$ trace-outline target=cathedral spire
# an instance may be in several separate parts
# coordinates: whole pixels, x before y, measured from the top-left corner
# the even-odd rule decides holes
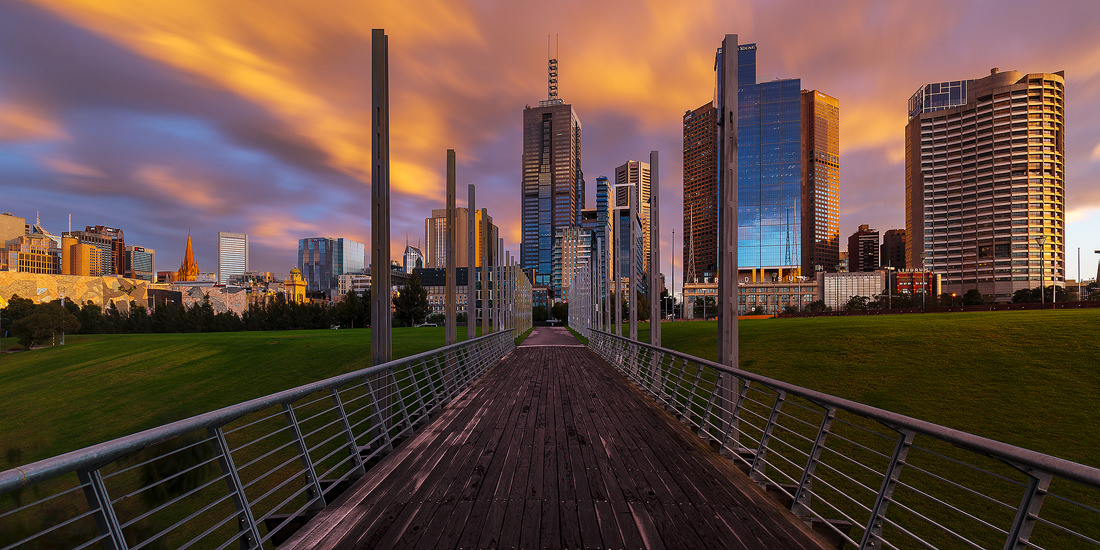
[[[180,268],[177,273],[177,281],[195,281],[199,272],[199,270],[194,260],[191,237],[190,230],[188,234],[184,257],[181,263]]]

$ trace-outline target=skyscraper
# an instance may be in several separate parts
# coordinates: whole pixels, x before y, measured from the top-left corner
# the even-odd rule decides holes
[[[557,96],[557,59],[550,59],[548,65],[548,97],[536,107],[526,106],[523,112],[523,139],[521,205],[522,229],[520,261],[523,269],[535,269],[535,285],[549,285],[551,280],[553,239],[557,228],[578,224],[584,204],[584,184],[581,166],[581,124],[572,107]]]
[[[354,240],[342,238],[336,239],[324,237],[299,239],[298,266],[307,285],[306,290],[313,292],[327,292],[337,289],[340,275],[348,273],[362,273],[365,269],[366,248],[364,244]],[[380,261],[379,265],[388,267],[389,261]]]
[[[225,285],[231,277],[242,275],[249,270],[249,254],[248,235],[240,233],[218,232],[218,282]]]
[[[410,245],[406,245],[402,258],[402,270],[407,274],[412,274],[414,269],[423,268],[425,263],[423,254],[419,248]]]
[[[106,275],[124,275],[123,260],[125,249],[124,232],[120,229],[103,226],[86,226],[85,230],[66,232],[61,235],[75,237],[80,243],[93,245],[101,250],[101,259],[102,273]]]
[[[615,169],[615,183],[617,202],[616,206],[627,207],[627,197],[625,193],[619,193],[620,189],[624,190],[629,189],[636,202],[639,220],[642,230],[642,246],[639,251],[644,269],[648,269],[651,246],[651,239],[650,235],[651,219],[650,214],[651,176],[650,165],[645,162],[630,160]]]
[[[718,197],[717,178],[718,160],[717,156],[718,138],[717,109],[709,102],[695,110],[685,112],[683,119],[683,234],[684,238],[683,257],[684,281],[699,281],[714,277],[718,270],[717,245],[718,219],[717,205]]]
[[[825,271],[835,271],[839,258],[839,101],[834,98],[815,90],[802,90],[801,95],[801,143],[802,153],[801,166],[802,220],[803,274],[813,273],[818,265]]]
[[[447,236],[446,219],[446,209],[433,209],[431,218],[425,218],[425,242],[424,255],[425,263],[424,267],[442,269],[446,269],[446,240]],[[469,267],[468,251],[469,229],[469,210],[465,207],[456,207],[456,267]],[[480,235],[482,214],[481,208],[474,211],[475,219],[475,229],[478,233],[475,249],[474,267],[480,267],[481,249],[481,244],[483,240]],[[491,232],[495,227],[492,216],[487,216],[487,221]]]
[[[1064,72],[1042,73],[999,72],[995,67],[990,75],[977,79],[924,84],[909,98],[909,120],[906,126],[906,208],[907,264],[931,269],[942,276],[942,291],[961,294],[973,288],[999,301],[1008,301],[1016,290],[1064,282]]]
[[[756,44],[741,44],[737,52],[738,105],[737,116],[738,138],[737,180],[738,184],[738,269],[775,275],[811,271],[818,265],[827,270],[836,270],[839,245],[839,101],[817,90],[801,90],[801,79],[783,79],[756,83]],[[716,110],[710,103],[684,114],[684,253],[685,279],[711,277],[717,270],[717,239],[719,214],[717,208],[718,123]]]
[[[848,245],[849,272],[868,271],[874,271],[880,266],[879,255],[879,230],[870,229],[868,225],[859,225],[858,231],[849,236]]]

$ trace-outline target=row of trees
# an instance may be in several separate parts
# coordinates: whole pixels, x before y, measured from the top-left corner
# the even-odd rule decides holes
[[[44,345],[56,341],[61,334],[219,332],[251,330],[281,330],[329,328],[335,326],[350,328],[369,327],[371,322],[370,290],[362,296],[350,290],[339,302],[332,304],[288,302],[282,294],[265,304],[253,304],[241,315],[231,311],[216,312],[208,298],[186,307],[178,304],[158,305],[150,310],[134,301],[123,312],[113,302],[105,308],[90,302],[80,305],[68,299],[36,304],[31,300],[14,294],[5,308],[0,309],[0,332],[5,336],[15,336],[23,348]],[[394,325],[410,326],[424,322],[430,310],[426,291],[414,274],[399,296],[394,298]]]

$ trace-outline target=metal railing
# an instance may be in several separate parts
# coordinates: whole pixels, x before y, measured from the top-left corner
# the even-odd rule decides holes
[[[689,355],[593,330],[589,345],[631,381],[707,439],[806,522],[837,540],[857,548],[972,548],[1037,549],[1092,548],[1100,547],[1100,470],[721,365]]]
[[[234,405],[0,473],[0,547],[5,550],[16,548],[96,548],[119,549],[160,548],[271,548],[289,536],[312,512],[321,508],[408,435],[515,347],[511,329]]]

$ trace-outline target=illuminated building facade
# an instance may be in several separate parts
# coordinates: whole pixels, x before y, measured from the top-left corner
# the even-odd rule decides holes
[[[942,276],[943,292],[962,294],[973,288],[997,301],[1009,301],[1016,290],[1051,284],[1064,285],[1065,208],[1064,203],[1064,73],[1024,73],[994,69],[981,79],[924,84],[909,98],[909,121],[905,129],[907,265],[929,269]]]
[[[718,247],[717,243],[718,227],[718,131],[717,108],[710,102],[694,110],[685,112],[683,119],[683,264],[685,282],[709,280],[716,276],[718,263]]]
[[[557,228],[578,224],[584,204],[584,184],[581,166],[581,124],[573,108],[557,96],[557,59],[549,61],[548,98],[535,107],[526,107],[523,112],[523,133],[521,207],[522,226],[520,260],[522,268],[535,270],[534,285],[549,285],[552,273],[553,239]]]

